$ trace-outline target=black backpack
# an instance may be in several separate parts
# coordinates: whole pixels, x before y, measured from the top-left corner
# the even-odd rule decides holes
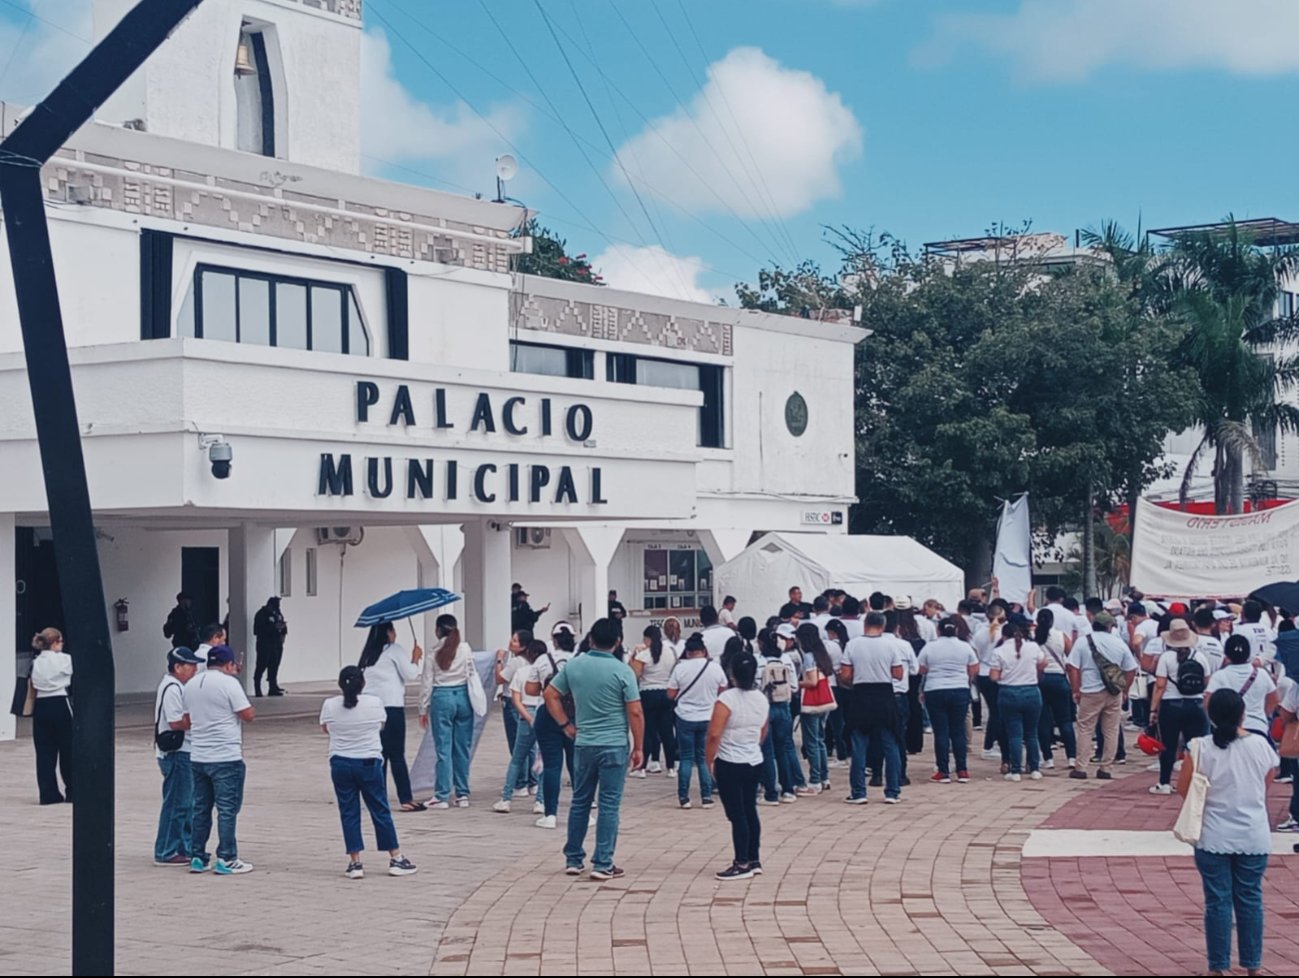
[[[1171,680],[1183,697],[1190,698],[1202,696],[1207,686],[1205,666],[1196,658],[1193,650],[1180,650],[1177,656],[1178,662],[1176,674]]]

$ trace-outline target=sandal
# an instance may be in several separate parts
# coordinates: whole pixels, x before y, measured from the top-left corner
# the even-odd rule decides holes
[[[401,805],[400,810],[404,812],[422,812],[427,810],[427,806],[420,802],[409,802]]]

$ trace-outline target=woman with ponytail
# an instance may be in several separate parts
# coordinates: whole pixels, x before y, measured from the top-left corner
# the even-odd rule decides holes
[[[1058,730],[1065,750],[1068,766],[1072,769],[1076,765],[1077,745],[1073,716],[1074,702],[1067,669],[1068,661],[1067,643],[1064,634],[1053,627],[1054,614],[1045,608],[1038,611],[1032,640],[1045,652],[1045,664],[1039,680],[1039,688],[1043,704],[1037,734],[1045,769],[1055,768],[1053,753],[1054,732]]]
[[[361,826],[361,799],[370,813],[379,849],[389,852],[389,875],[404,876],[416,873],[416,866],[401,853],[388,801],[381,733],[388,716],[383,701],[377,696],[365,694],[366,680],[363,670],[357,666],[347,666],[340,673],[338,683],[342,695],[327,699],[322,706],[319,721],[324,732],[329,736],[331,777],[335,791],[349,863],[345,874],[348,879],[362,879],[364,875],[361,854],[364,848]]]
[[[635,649],[630,664],[637,678],[645,715],[646,734],[645,747],[645,764],[632,775],[643,779],[647,773],[656,774],[662,770],[659,759],[661,749],[668,776],[676,776],[677,746],[674,729],[675,719],[673,704],[667,694],[668,683],[678,659],[678,651],[674,644],[666,640],[659,626],[650,625],[643,631],[643,642]]]
[[[1246,710],[1244,698],[1234,689],[1224,687],[1211,694],[1208,711],[1212,734],[1190,741],[1176,790],[1185,798],[1197,770],[1208,780],[1199,839],[1195,845],[1195,860],[1202,879],[1205,900],[1204,919],[1209,975],[1230,974],[1233,915],[1235,919],[1240,966],[1253,976],[1261,972],[1264,916],[1262,882],[1272,845],[1266,794],[1280,761],[1267,739],[1244,729]]]
[[[923,683],[923,700],[933,727],[936,770],[931,778],[931,782],[948,784],[952,782],[950,763],[954,754],[956,765],[956,780],[960,783],[969,783],[966,719],[971,705],[970,687],[979,670],[979,660],[972,646],[959,637],[962,625],[959,617],[947,617],[938,625],[939,637],[925,645],[919,656],[918,667]]]
[[[432,654],[425,657],[422,680],[420,719],[421,727],[431,730],[437,757],[433,809],[451,808],[453,783],[455,788],[454,805],[460,808],[469,808],[469,786],[470,758],[475,716],[468,688],[469,682],[480,682],[474,666],[472,651],[468,643],[462,641],[457,619],[446,613],[436,618],[435,629],[440,645]]]
[[[1046,652],[1035,642],[1028,639],[1027,630],[1021,622],[1008,621],[1002,630],[1002,639],[995,649],[996,657],[989,676],[998,686],[997,702],[1001,722],[1004,726],[1010,765],[1004,776],[1007,781],[1021,782],[1023,772],[1025,748],[1027,746],[1029,778],[1041,780],[1041,761],[1038,734],[1042,705],[1039,682],[1046,665]]]

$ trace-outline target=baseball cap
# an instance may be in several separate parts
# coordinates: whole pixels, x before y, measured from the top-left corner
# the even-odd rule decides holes
[[[796,630],[793,625],[787,623],[783,623],[777,627],[776,632],[781,638],[792,639],[796,637]]]
[[[1093,625],[1105,629],[1112,628],[1116,623],[1115,618],[1108,611],[1103,611],[1093,616]]]
[[[1140,601],[1135,601],[1129,604],[1128,609],[1129,614],[1133,616],[1143,616],[1147,615],[1147,611],[1144,605]]]
[[[1168,608],[1169,613],[1175,615],[1185,615],[1189,613],[1189,608],[1186,603],[1178,601],[1170,604]]]
[[[570,634],[576,634],[573,627],[568,621],[559,621],[553,626],[551,634],[553,636],[562,632],[566,632]]]
[[[1105,609],[1111,613],[1118,613],[1122,611],[1122,601],[1116,598],[1110,598],[1105,604]]]
[[[907,610],[912,610],[914,606],[913,605],[912,600],[908,595],[895,599],[894,606],[897,611]]]
[[[168,660],[169,664],[186,664],[197,665],[202,663],[203,661],[195,652],[184,646],[171,649],[168,653]]]
[[[232,649],[226,645],[219,645],[211,648],[208,653],[208,666],[237,662],[237,658]]]
[[[1223,609],[1218,609],[1213,612],[1214,620],[1225,620],[1230,619],[1234,616],[1228,611]]]

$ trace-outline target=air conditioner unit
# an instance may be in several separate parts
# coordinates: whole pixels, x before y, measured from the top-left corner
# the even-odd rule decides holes
[[[551,545],[551,530],[547,528],[533,527],[518,527],[516,531],[516,547],[530,549],[549,549]]]
[[[317,527],[316,532],[317,542],[321,544],[338,543],[344,543],[352,541],[355,536],[355,529],[351,527]]]

